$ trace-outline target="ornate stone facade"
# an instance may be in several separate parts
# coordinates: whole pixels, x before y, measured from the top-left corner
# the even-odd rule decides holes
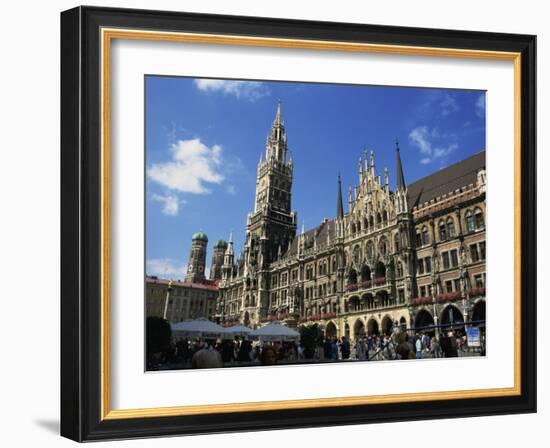
[[[396,323],[404,327],[434,332],[477,319],[476,324],[484,325],[485,316],[485,155],[484,151],[409,185],[405,181],[399,148],[396,142],[396,191],[390,190],[388,169],[384,168],[382,176],[377,174],[373,150],[358,159],[359,184],[347,191],[348,212],[344,212],[341,184],[339,177],[335,218],[323,222],[316,228],[296,234],[297,215],[291,208],[293,164],[287,157],[287,140],[279,102],[274,122],[266,143],[265,161],[260,157],[257,174],[255,208],[248,216],[245,243],[241,256],[235,261],[232,237],[225,252],[216,318],[223,323],[240,323],[257,326],[274,319],[281,320],[290,326],[311,322],[321,323],[329,335],[354,337],[364,334],[389,332]]]

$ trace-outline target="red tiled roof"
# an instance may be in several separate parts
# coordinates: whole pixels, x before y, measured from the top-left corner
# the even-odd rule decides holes
[[[199,289],[206,290],[214,292],[218,292],[218,281],[206,280],[202,283],[194,283],[177,280],[172,280],[172,286],[179,286],[194,289]],[[171,280],[153,277],[146,276],[146,283],[151,284],[167,285]]]

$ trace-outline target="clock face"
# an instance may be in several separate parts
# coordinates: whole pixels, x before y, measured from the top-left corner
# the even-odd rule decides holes
[[[191,264],[189,264],[188,271],[189,273],[193,272],[193,265]]]

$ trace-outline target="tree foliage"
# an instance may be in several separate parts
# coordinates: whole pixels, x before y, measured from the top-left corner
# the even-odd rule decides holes
[[[167,320],[160,317],[148,317],[146,321],[146,345],[147,355],[149,356],[155,353],[164,353],[169,346],[171,339],[171,328],[169,323]]]
[[[304,348],[304,356],[307,358],[312,358],[315,352],[315,348],[322,345],[324,340],[324,333],[321,327],[317,324],[312,324],[314,325],[306,326],[304,325],[299,327],[299,330],[301,338],[301,343]]]

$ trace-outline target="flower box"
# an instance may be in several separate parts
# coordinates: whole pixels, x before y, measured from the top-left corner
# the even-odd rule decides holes
[[[374,285],[379,286],[377,285],[382,285],[386,283],[386,278],[384,277],[376,277],[378,278],[374,278]]]
[[[437,295],[435,300],[439,303],[443,302],[456,300],[461,298],[461,293],[457,291]]]
[[[414,305],[421,305],[428,304],[432,303],[432,298],[430,297],[419,297],[411,299],[411,303]]]
[[[483,296],[485,295],[486,289],[485,287],[480,287],[482,288],[473,288],[469,290],[469,295],[472,296]]]

